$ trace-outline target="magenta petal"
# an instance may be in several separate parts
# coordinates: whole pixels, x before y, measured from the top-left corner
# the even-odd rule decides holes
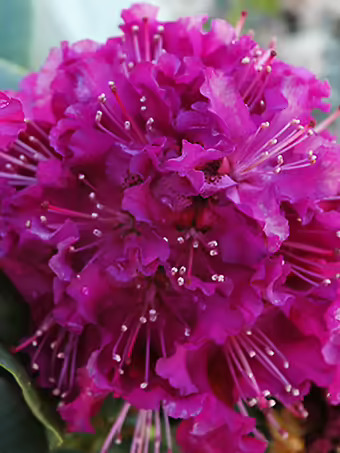
[[[231,78],[227,77],[221,72],[208,68],[205,73],[205,81],[201,89],[202,94],[208,98],[210,102],[210,110],[217,115],[222,127],[227,135],[236,141],[243,139],[251,134],[256,129],[251,119],[248,110],[240,96]]]
[[[5,148],[14,141],[17,137],[20,131],[24,130],[26,126],[24,120],[24,115],[23,108],[21,103],[18,99],[12,98],[8,96],[4,93],[0,91],[0,147]]]

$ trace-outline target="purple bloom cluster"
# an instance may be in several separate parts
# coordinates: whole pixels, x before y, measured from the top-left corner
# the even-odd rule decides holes
[[[185,453],[264,452],[266,445],[247,409],[253,405],[261,409],[269,422],[274,424],[273,408],[277,400],[302,418],[308,416],[302,401],[312,383],[325,388],[333,405],[340,402],[340,301],[337,281],[340,276],[340,148],[326,128],[339,116],[339,109],[317,125],[312,116],[314,109],[330,110],[322,100],[330,95],[330,87],[306,70],[292,67],[277,59],[274,41],[267,50],[260,48],[251,35],[241,35],[245,13],[235,28],[221,20],[214,20],[206,32],[207,17],[187,18],[168,23],[158,22],[154,6],[138,4],[123,12],[122,36],[109,39],[104,45],[86,41],[53,49],[43,69],[25,78],[18,93],[0,94],[0,142],[1,266],[30,304],[33,334],[14,349],[29,352],[37,382],[61,399],[60,413],[72,431],[92,431],[91,420],[108,394],[126,401],[101,451],[107,452],[113,439],[119,442],[124,421],[132,405],[139,410],[130,452],[148,451],[153,425],[155,452],[159,452],[163,442],[172,451],[169,417],[182,419],[176,438]]]

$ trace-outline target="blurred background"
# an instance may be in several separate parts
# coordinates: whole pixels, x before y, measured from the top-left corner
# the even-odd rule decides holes
[[[208,14],[214,17],[221,17],[235,23],[241,11],[245,9],[250,13],[246,28],[255,30],[257,39],[264,47],[274,35],[278,38],[279,57],[293,64],[307,67],[323,79],[328,79],[333,87],[332,101],[335,107],[340,103],[340,0],[185,0],[149,0],[160,8],[160,17],[164,20],[173,20],[185,15]],[[21,77],[28,71],[35,70],[40,67],[47,55],[50,47],[58,45],[61,40],[68,40],[72,42],[85,38],[89,38],[103,42],[110,36],[117,33],[120,20],[120,10],[132,4],[132,0],[54,0],[0,0],[0,85],[2,89],[16,87]]]

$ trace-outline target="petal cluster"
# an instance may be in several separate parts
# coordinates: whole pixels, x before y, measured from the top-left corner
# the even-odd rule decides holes
[[[183,420],[176,437],[184,452],[226,452],[264,452],[265,439],[249,416],[249,407],[258,406],[270,424],[275,424],[273,408],[278,400],[301,418],[309,416],[302,402],[312,383],[326,389],[333,404],[339,403],[340,253],[340,148],[326,129],[339,115],[339,109],[318,125],[313,118],[314,109],[330,110],[325,101],[331,89],[307,71],[287,65],[278,59],[274,41],[264,50],[248,35],[242,35],[245,13],[235,28],[222,20],[213,20],[207,32],[207,17],[187,18],[169,23],[158,22],[155,7],[139,3],[123,13],[122,35],[102,44],[86,41],[53,49],[42,70],[25,78],[18,93],[0,95],[0,152],[1,266],[31,306],[32,335],[13,347],[15,352],[27,351],[31,357],[31,370],[40,384],[61,400],[59,410],[71,431],[92,431],[91,419],[108,395],[123,399],[122,409],[103,447],[105,453],[114,439],[119,442],[126,417],[131,410],[139,411],[131,451],[147,451],[153,440],[156,453],[163,445],[172,450],[169,416]],[[151,441],[151,428],[157,433]]]

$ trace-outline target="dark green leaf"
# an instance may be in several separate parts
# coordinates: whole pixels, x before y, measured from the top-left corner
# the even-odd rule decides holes
[[[61,448],[62,449],[58,449],[54,451],[52,452],[54,453],[83,453],[78,450],[71,449],[67,449]]]
[[[27,404],[37,419],[45,426],[50,443],[50,445],[56,447],[62,443],[62,437],[60,424],[54,414],[47,405],[43,403],[38,393],[34,388],[23,366],[17,361],[15,357],[8,352],[4,347],[0,346],[0,366],[10,373],[20,387],[24,398]]]
[[[0,453],[46,453],[48,449],[47,441],[43,427],[32,414],[25,403],[16,385],[3,377],[0,377]]]
[[[0,342],[5,344],[12,345],[17,344],[20,338],[21,338],[27,333],[28,307],[20,294],[9,280],[4,274],[0,273]]]

